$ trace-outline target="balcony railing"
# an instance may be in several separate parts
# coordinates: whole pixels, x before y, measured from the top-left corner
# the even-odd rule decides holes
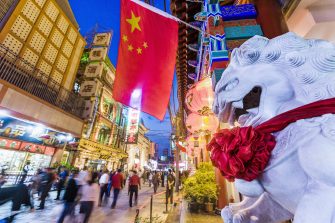
[[[32,65],[28,62],[21,58],[2,44],[0,44],[0,78],[13,85],[59,108],[78,117],[82,117],[84,106],[84,101],[79,95],[64,88],[50,77]]]

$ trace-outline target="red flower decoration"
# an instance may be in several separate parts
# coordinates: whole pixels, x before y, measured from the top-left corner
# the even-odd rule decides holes
[[[251,181],[257,178],[263,171],[267,165],[271,155],[271,152],[274,148],[276,143],[275,138],[272,134],[259,131],[250,127],[237,128],[239,127],[230,130],[224,129],[215,134],[211,142],[207,145],[207,149],[211,152],[211,159],[213,163],[229,181],[234,181],[235,178]]]

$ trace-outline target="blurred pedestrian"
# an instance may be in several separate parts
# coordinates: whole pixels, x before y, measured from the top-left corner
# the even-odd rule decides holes
[[[30,191],[31,204],[34,208],[34,193],[35,195],[38,191],[39,186],[41,181],[40,175],[41,171],[42,170],[38,169],[35,174],[31,177],[30,182],[30,183],[29,187]]]
[[[57,181],[58,179],[57,186],[57,198],[56,196],[55,200],[59,200],[60,198],[61,191],[62,191],[67,178],[68,174],[67,170],[63,167],[60,168],[60,173],[58,174]]]
[[[161,171],[161,186],[164,187],[165,175],[164,171]]]
[[[153,173],[154,172],[150,171],[148,173],[149,187],[151,187],[153,179]]]
[[[109,180],[107,188],[107,196],[110,197],[110,193],[112,188],[112,178],[115,173],[112,169],[109,174]]]
[[[41,195],[40,199],[41,201],[38,210],[43,210],[45,205],[45,200],[47,197],[54,181],[55,179],[55,177],[52,169],[50,168],[46,168],[44,173],[42,174],[41,185]]]
[[[14,190],[12,193],[13,197],[12,198],[12,204],[11,215],[9,218],[9,222],[13,222],[14,221],[14,217],[20,212],[21,206],[23,204],[27,206],[30,206],[30,208],[33,212],[34,208],[33,206],[32,206],[28,188],[23,182],[22,180],[17,186],[15,186]]]
[[[105,201],[108,201],[106,200],[107,198],[108,187],[109,177],[108,171],[109,170],[105,169],[99,180],[100,192],[99,202],[99,206],[101,206],[102,202],[102,201],[105,195]]]
[[[76,180],[75,180],[78,174],[78,172],[76,171],[72,171],[72,173],[67,182],[67,187],[66,185],[65,192],[63,197],[64,203],[64,208],[59,219],[58,219],[57,223],[63,223],[64,220],[67,215],[74,215],[74,210],[76,203],[75,201],[78,193],[78,185]]]
[[[121,173],[121,169],[118,169],[116,174],[112,177],[113,195],[113,201],[111,207],[113,209],[115,208],[116,204],[120,191],[123,187],[123,175]]]
[[[133,194],[134,195],[135,193],[135,205],[137,205],[138,199],[138,190],[141,189],[141,184],[139,176],[137,175],[137,171],[135,170],[131,171],[133,172],[132,176],[129,179],[129,194],[130,192],[129,201],[129,206],[132,207]]]
[[[81,186],[87,183],[87,181],[91,179],[91,173],[89,172],[87,167],[85,165],[84,167],[79,173],[77,179],[78,177],[78,185]]]
[[[173,204],[173,197],[175,182],[175,177],[171,169],[169,169],[168,172],[169,172],[167,178],[167,201],[170,197],[170,203]]]
[[[148,175],[147,176],[147,172],[145,169],[142,175],[143,180],[143,184],[144,186],[147,181]]]
[[[157,193],[157,191],[160,181],[160,176],[158,172],[156,171],[155,170],[153,176],[152,181],[154,189],[154,193]]]
[[[96,182],[99,173],[93,172],[90,178],[87,182],[87,184],[82,185],[80,188],[80,193],[81,197],[80,202],[80,213],[84,215],[83,223],[87,223],[90,217],[94,207],[99,201],[99,186]]]

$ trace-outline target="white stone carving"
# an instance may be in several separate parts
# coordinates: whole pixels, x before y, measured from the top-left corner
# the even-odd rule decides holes
[[[259,178],[251,182],[236,180],[236,188],[248,198],[240,204],[232,204],[221,211],[225,223],[247,223],[251,222],[264,223],[280,222],[294,218],[294,223],[335,223],[335,115],[327,114],[320,117],[298,121],[291,124],[283,130],[275,134],[277,144],[273,152],[268,166]],[[320,40],[305,40],[292,33],[288,33],[271,40],[258,36],[254,37],[246,42],[239,48],[233,51],[230,65],[224,72],[215,89],[216,96],[213,109],[220,119],[233,124],[234,120],[234,110],[243,107],[243,99],[256,85],[262,89],[259,107],[248,110],[247,114],[240,116],[239,123],[243,126],[256,126],[279,114],[305,104],[324,99],[335,97],[335,46],[328,42]]]

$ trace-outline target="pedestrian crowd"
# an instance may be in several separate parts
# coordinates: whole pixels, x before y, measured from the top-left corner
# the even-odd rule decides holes
[[[151,171],[149,170],[141,171],[132,170],[128,173],[123,173],[121,169],[110,171],[103,169],[98,172],[85,168],[80,171],[76,170],[70,171],[64,167],[60,167],[56,169],[50,168],[39,169],[27,182],[26,179],[30,163],[27,163],[23,169],[23,174],[19,184],[12,187],[0,187],[0,202],[8,200],[12,200],[12,214],[7,221],[11,222],[20,211],[22,205],[29,206],[32,212],[37,206],[37,210],[43,210],[50,191],[54,189],[57,194],[55,200],[63,200],[63,209],[59,217],[57,222],[61,223],[67,220],[67,222],[88,222],[92,212],[96,206],[99,207],[107,205],[109,197],[113,196],[110,208],[113,209],[116,207],[118,198],[121,190],[128,184],[129,208],[138,203],[138,195],[142,185],[148,184],[148,186],[153,188],[153,192],[156,194],[160,185],[166,188],[166,199],[173,203],[173,193],[175,185],[175,173],[170,169],[167,171]],[[35,204],[35,200],[39,200],[39,204]],[[184,175],[180,173],[181,179]],[[65,191],[61,197],[63,189]],[[79,213],[75,212],[79,209]]]

